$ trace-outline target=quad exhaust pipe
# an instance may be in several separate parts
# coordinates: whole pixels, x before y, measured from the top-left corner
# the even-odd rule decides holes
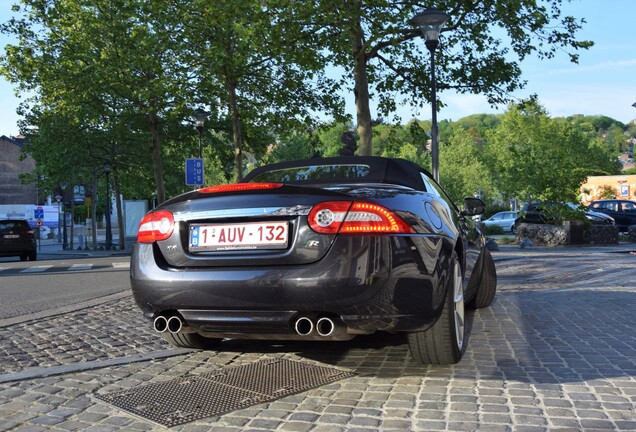
[[[295,326],[296,333],[302,336],[306,336],[312,333],[312,332],[314,328],[313,322],[307,317],[301,317],[296,321]]]
[[[300,316],[294,323],[293,327],[296,333],[301,336],[306,336],[317,335],[321,337],[327,337],[340,336],[345,333],[345,326],[339,318],[334,318],[326,316],[321,316],[317,319],[306,316]],[[154,320],[153,325],[156,332],[160,333],[169,332],[174,334],[188,332],[192,331],[184,320],[178,314],[173,315],[158,315]]]
[[[171,333],[178,333],[183,331],[186,325],[179,316],[175,315],[167,317],[163,315],[160,315],[155,318],[154,323],[154,328],[156,332],[163,333],[167,331]]]
[[[310,317],[302,316],[296,320],[294,327],[297,334],[303,336],[307,336],[311,334],[315,331],[320,337],[328,337],[334,335],[338,330],[342,330],[344,327],[340,321],[334,321],[334,319],[327,317],[321,317],[314,322]]]
[[[327,317],[322,317],[317,321],[316,326],[316,330],[319,335],[325,337],[329,336],[333,334],[336,328],[335,322],[331,319]]]

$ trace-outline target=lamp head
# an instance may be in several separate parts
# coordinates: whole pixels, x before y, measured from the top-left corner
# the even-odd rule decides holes
[[[196,108],[198,109],[194,110],[191,116],[195,123],[195,127],[198,129],[204,127],[205,122],[209,116],[211,114],[210,113],[201,108]]]
[[[437,42],[439,39],[439,35],[443,26],[451,17],[447,14],[435,9],[426,9],[414,16],[410,21],[412,24],[420,28],[424,35],[427,42],[429,41],[433,41]]]

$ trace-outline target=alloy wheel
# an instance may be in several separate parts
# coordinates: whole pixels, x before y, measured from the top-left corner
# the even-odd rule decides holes
[[[460,352],[463,346],[465,333],[465,315],[464,298],[462,277],[460,264],[456,262],[453,271],[453,297],[454,307],[453,307],[455,327],[456,342]]]

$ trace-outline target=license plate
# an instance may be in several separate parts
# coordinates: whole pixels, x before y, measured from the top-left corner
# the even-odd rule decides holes
[[[7,235],[4,235],[4,238],[7,239],[15,239],[20,237],[19,235],[15,234],[11,234]]]
[[[225,224],[195,225],[190,227],[190,235],[189,242],[190,250],[200,251],[202,250],[211,251],[257,249],[282,249],[287,247],[289,230],[287,222],[260,222],[259,223]]]

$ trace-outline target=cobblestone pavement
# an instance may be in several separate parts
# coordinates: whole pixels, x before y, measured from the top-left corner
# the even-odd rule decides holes
[[[445,367],[424,366],[411,361],[403,335],[377,335],[358,338],[348,343],[289,343],[271,344],[261,341],[224,341],[221,351],[171,350],[144,320],[128,294],[102,304],[56,316],[0,327],[0,430],[36,431],[41,430],[143,431],[167,429],[96,400],[95,395],[247,363],[262,359],[285,358],[354,371],[356,376],[278,400],[172,428],[181,431],[409,431],[439,430],[460,431],[531,431],[558,430],[587,431],[636,430],[636,255],[630,253],[636,245],[599,248],[536,248],[525,250],[510,246],[494,252],[499,276],[499,292],[492,307],[474,312],[467,354],[459,364]]]

